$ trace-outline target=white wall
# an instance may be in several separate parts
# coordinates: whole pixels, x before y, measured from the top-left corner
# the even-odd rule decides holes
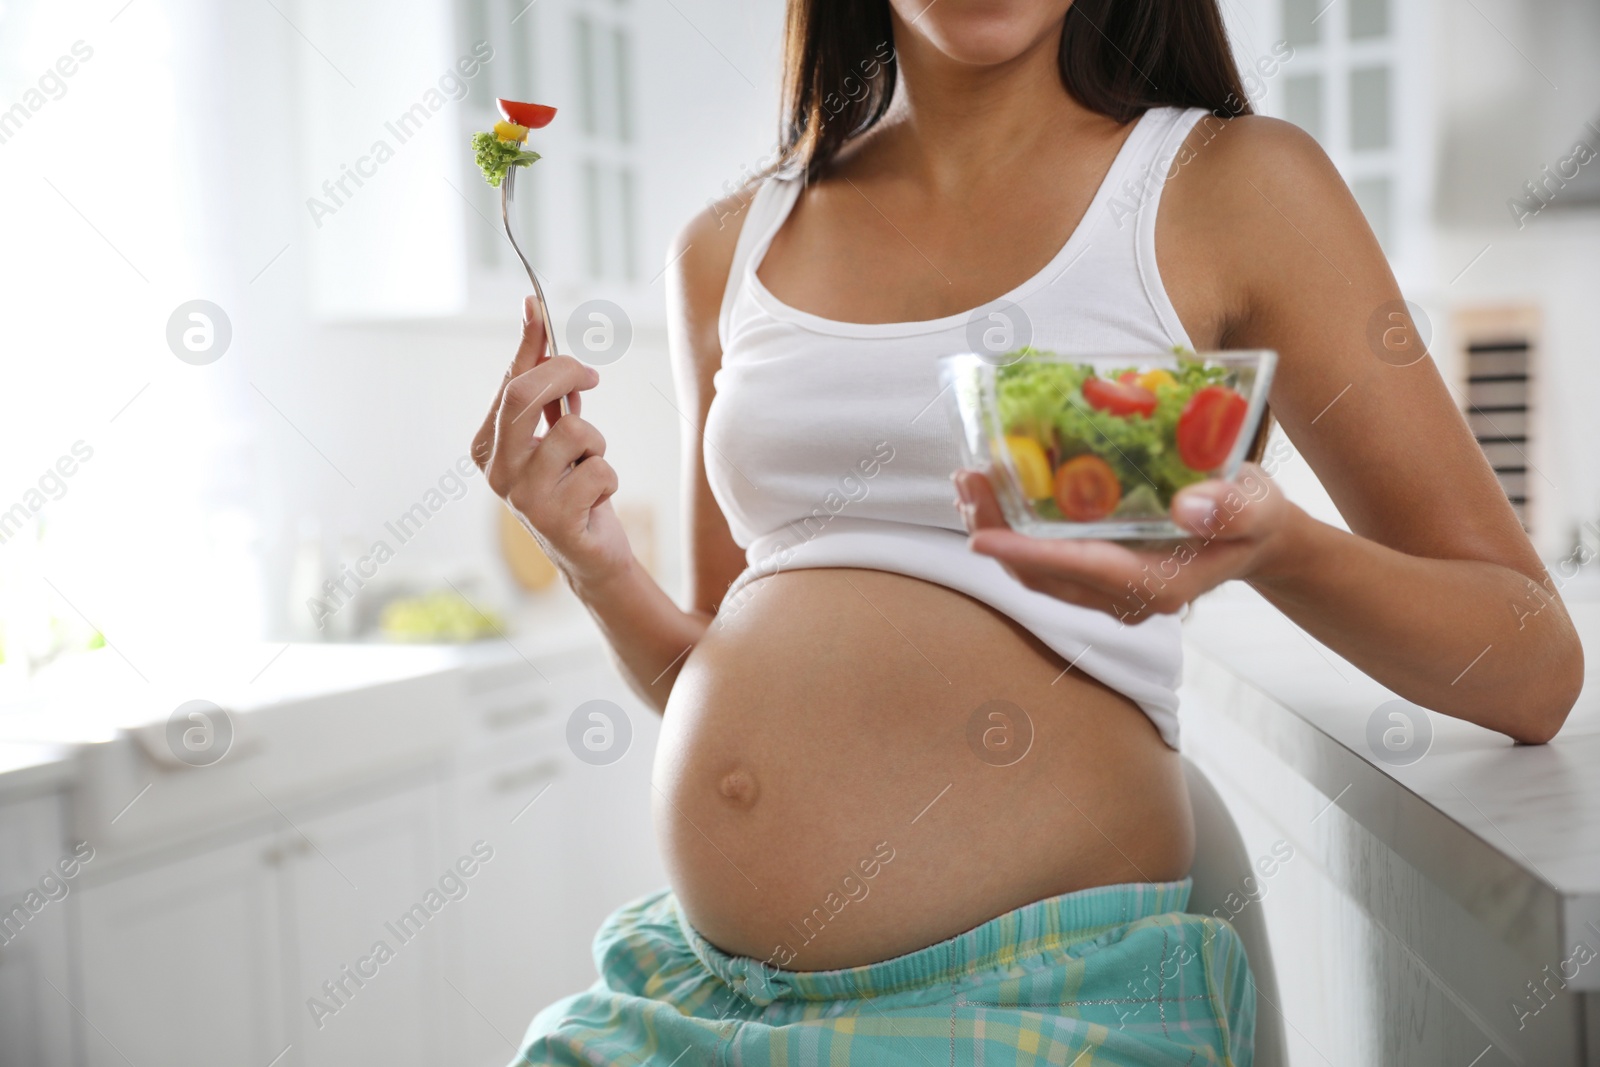
[[[516,345],[523,280],[508,266],[503,289],[474,293],[466,310],[390,321],[318,321],[310,303],[319,246],[347,217],[338,214],[314,228],[303,201],[317,191],[305,162],[297,115],[341,109],[355,95],[283,20],[262,4],[220,15],[221,61],[197,78],[225,98],[236,119],[226,136],[264,163],[238,175],[223,209],[238,230],[227,251],[229,274],[246,280],[286,243],[290,249],[254,283],[238,282],[232,299],[245,413],[257,431],[246,462],[257,484],[267,589],[285,589],[300,517],[317,516],[330,543],[367,544],[384,535],[383,524],[414,503],[467,448]],[[655,275],[677,230],[747,164],[767,152],[775,133],[780,4],[685,0],[677,5],[640,5],[636,38],[637,127],[641,141],[641,262]],[[544,204],[537,267],[546,272],[558,333],[573,305],[596,295],[615,299],[635,322],[633,349],[608,369],[584,411],[606,434],[623,485],[618,500],[653,507],[664,578],[677,582],[677,451],[685,424],[662,397],[674,394],[665,348],[663,280],[627,287],[592,285],[581,276],[577,211],[568,203]],[[384,580],[488,579],[491,603],[510,595],[497,561],[494,524],[498,505],[478,477],[468,497],[441,510],[383,571]],[[409,144],[372,182],[405,181],[431,190],[442,215],[478,226],[440,175],[436,153],[411,152]],[[338,35],[324,50],[361,85],[382,56]],[[388,85],[427,87],[445,49],[419,47],[414,73],[385,75]],[[512,94],[491,62],[471,86],[471,96]],[[566,106],[573,90],[547,75],[538,86],[540,99]],[[466,145],[450,144],[462,165],[451,181],[477,181]],[[558,32],[563,9],[545,0],[536,11],[551,34]],[[272,630],[283,629],[287,607],[280,593],[267,598]],[[396,88],[397,103],[366,105],[369,116],[402,110],[411,98]],[[405,254],[370,236],[374,259]],[[559,174],[559,148],[546,147],[544,166]],[[352,154],[365,145],[365,133],[351,133]],[[287,419],[268,407],[254,389],[273,399]]]
[[[1481,16],[1443,0],[1434,5],[1437,111],[1436,270],[1430,295],[1420,298],[1443,333],[1435,353],[1449,350],[1449,312],[1462,308],[1526,303],[1541,310],[1542,324],[1533,399],[1538,437],[1529,461],[1539,470],[1530,480],[1536,545],[1547,559],[1570,551],[1576,524],[1600,520],[1600,471],[1592,461],[1600,445],[1591,398],[1600,393],[1600,335],[1595,326],[1595,296],[1600,293],[1600,206],[1571,206],[1558,190],[1551,205],[1520,227],[1506,201],[1525,198],[1523,183],[1541,177],[1542,168],[1568,156],[1579,137],[1600,148],[1600,136],[1584,128],[1588,121],[1600,122],[1600,65],[1593,60],[1600,43],[1600,7],[1571,0],[1538,0],[1532,3],[1483,2]]]

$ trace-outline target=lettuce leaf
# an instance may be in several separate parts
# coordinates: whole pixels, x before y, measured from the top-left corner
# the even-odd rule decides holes
[[[488,132],[473,133],[471,142],[474,149],[476,162],[488,183],[493,187],[499,188],[507,170],[514,166],[525,166],[540,159],[540,153],[525,150],[518,144],[502,140]]]

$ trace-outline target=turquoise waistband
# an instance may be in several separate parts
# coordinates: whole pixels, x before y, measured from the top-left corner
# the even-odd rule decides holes
[[[997,917],[949,940],[882,962],[829,971],[783,971],[761,960],[728,955],[714,946],[692,927],[679,906],[676,915],[691,949],[705,967],[749,1001],[762,1005],[785,999],[812,1001],[858,999],[947,983],[1094,938],[1109,930],[1152,916],[1185,910],[1192,887],[1192,878],[1156,883],[1130,883],[1095,887],[1034,902]]]

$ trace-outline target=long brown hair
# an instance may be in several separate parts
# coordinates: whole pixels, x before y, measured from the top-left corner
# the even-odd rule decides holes
[[[1223,117],[1250,113],[1250,104],[1233,59],[1216,0],[1075,0],[1066,16],[1059,51],[1059,70],[1065,88],[1082,106],[1126,123],[1150,108],[1162,106],[1204,107]],[[816,178],[850,139],[868,130],[884,116],[892,100],[897,74],[889,0],[788,0],[785,38],[783,111],[779,138],[778,169],[802,169],[808,178]]]

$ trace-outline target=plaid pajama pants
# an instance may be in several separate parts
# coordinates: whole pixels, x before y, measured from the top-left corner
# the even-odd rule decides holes
[[[1254,1026],[1254,987],[1242,943],[1225,920],[1185,912],[1191,881],[1102,886],[1028,904],[942,943],[879,963],[831,971],[793,972],[718,951],[689,925],[669,890],[622,907],[603,924],[593,947],[602,978],[590,989],[551,1005],[533,1020],[515,1065],[794,1067],[977,1064],[985,1067],[1207,1065],[1250,1067]]]

